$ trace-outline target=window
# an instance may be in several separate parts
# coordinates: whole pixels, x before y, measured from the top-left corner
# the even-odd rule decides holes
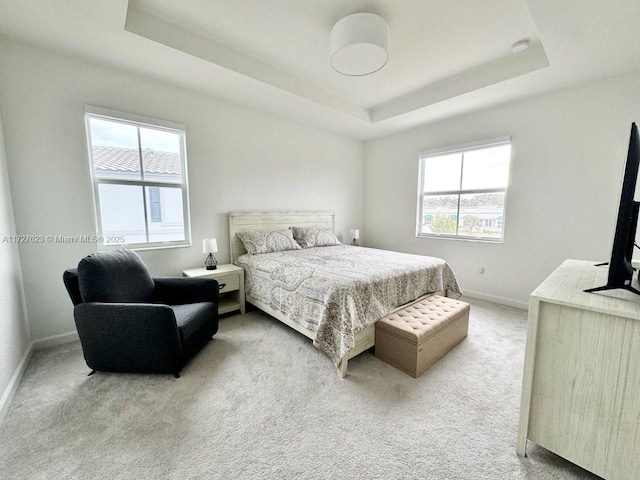
[[[417,235],[423,237],[437,237],[471,239],[502,242],[504,235],[504,226],[506,195],[508,183],[511,146],[510,136],[421,154],[419,158],[420,166],[417,231]]]
[[[94,187],[99,247],[125,246],[129,248],[145,248],[190,245],[188,196],[186,166],[185,127],[166,122],[92,107],[85,107],[85,116],[92,176]]]

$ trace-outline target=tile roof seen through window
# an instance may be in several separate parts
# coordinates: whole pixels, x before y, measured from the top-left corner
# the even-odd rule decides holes
[[[115,147],[99,146],[93,146],[93,154],[94,170],[99,171],[124,172],[140,172],[140,166],[138,150]],[[142,156],[145,173],[164,174],[181,174],[181,161],[179,153],[171,152],[156,151],[148,148],[142,149]]]

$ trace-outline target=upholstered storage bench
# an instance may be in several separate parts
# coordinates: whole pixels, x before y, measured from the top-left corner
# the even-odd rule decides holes
[[[421,375],[467,336],[470,307],[467,303],[440,296],[434,295],[409,305],[379,320],[375,328],[375,356],[406,373],[416,378]]]

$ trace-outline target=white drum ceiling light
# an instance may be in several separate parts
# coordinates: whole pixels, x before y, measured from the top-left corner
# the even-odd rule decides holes
[[[369,75],[381,69],[387,63],[388,57],[389,26],[387,22],[378,15],[367,13],[357,13],[345,17],[336,23],[331,32],[331,64],[336,71],[344,75],[357,76]]]

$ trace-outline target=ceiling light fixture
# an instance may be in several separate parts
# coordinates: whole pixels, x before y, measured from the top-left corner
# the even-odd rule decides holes
[[[335,24],[331,32],[331,65],[339,73],[350,76],[362,76],[371,74],[381,69],[387,63],[388,57],[389,25],[384,19],[377,15],[368,13],[356,13],[343,18]]]
[[[515,43],[512,47],[512,53],[516,54],[525,51],[529,46],[529,40],[525,39]]]

